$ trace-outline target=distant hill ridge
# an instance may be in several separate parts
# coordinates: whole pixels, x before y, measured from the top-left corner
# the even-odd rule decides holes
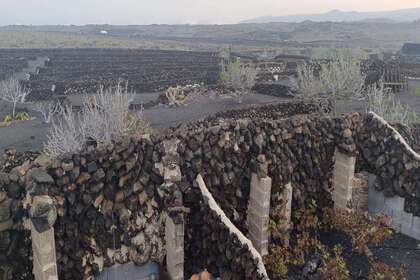
[[[317,22],[326,21],[368,21],[387,22],[391,21],[402,22],[407,22],[420,19],[420,7],[416,8],[389,11],[371,12],[346,11],[334,10],[326,13],[312,14],[302,14],[283,16],[265,16],[243,21],[240,23],[258,23],[281,22],[294,22],[313,21]]]

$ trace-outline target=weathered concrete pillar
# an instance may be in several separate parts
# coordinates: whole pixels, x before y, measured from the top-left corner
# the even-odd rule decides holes
[[[167,270],[172,280],[180,280],[184,279],[184,219],[177,220],[172,218],[169,215],[166,220],[166,227],[165,231],[166,245],[167,255],[166,260],[167,266]]]
[[[280,211],[280,216],[283,218],[277,223],[284,234],[284,241],[285,245],[289,245],[289,237],[290,239],[289,233],[291,225],[292,200],[293,190],[291,183],[289,183],[284,186],[283,192],[280,195],[281,206]]]
[[[34,196],[32,205],[30,210],[31,226],[31,234],[33,253],[33,271],[36,280],[58,280],[58,274],[56,260],[56,255],[54,233],[54,225],[57,215],[52,199],[48,196]]]
[[[355,156],[350,156],[342,153],[336,150],[335,155],[335,160],[333,178],[333,192],[332,196],[334,203],[334,208],[339,209],[343,209],[348,210],[352,208],[352,185],[354,177],[356,158]]]
[[[386,197],[382,192],[376,189],[377,180],[377,176],[373,174],[369,174],[368,186],[369,184],[368,203],[369,213],[374,214],[383,213],[391,218],[392,222],[392,227],[397,231],[420,241],[420,217],[417,217],[410,213],[405,212],[404,208],[405,202],[405,198],[397,196],[390,197]]]
[[[268,246],[269,230],[268,226],[269,222],[270,202],[272,179],[269,177],[259,178],[257,174],[253,173],[251,177],[250,195],[248,207],[247,222],[249,233],[249,237],[257,251],[263,256],[268,255]]]
[[[166,262],[168,274],[172,280],[184,280],[184,227],[185,221],[184,216],[185,210],[182,206],[182,196],[177,205],[171,209],[168,209],[168,214],[166,218],[165,229],[166,253]],[[182,176],[179,164],[179,156],[177,151],[178,139],[164,141],[165,155],[163,159],[163,171],[165,184],[169,185],[173,185],[181,181]]]

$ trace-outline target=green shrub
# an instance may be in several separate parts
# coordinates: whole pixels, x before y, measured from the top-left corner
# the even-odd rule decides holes
[[[10,115],[6,115],[3,120],[3,123],[8,124],[10,124],[13,120],[13,119]]]
[[[415,96],[420,97],[420,87],[416,87],[415,92]]]
[[[16,115],[16,120],[21,121],[26,121],[30,120],[30,115],[28,113],[24,112],[20,113]]]

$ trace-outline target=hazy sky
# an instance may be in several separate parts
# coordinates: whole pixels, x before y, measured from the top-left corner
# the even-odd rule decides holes
[[[178,23],[233,23],[246,19],[267,15],[275,16],[292,14],[325,12],[333,9],[367,11],[401,9],[405,8],[420,7],[420,0],[0,0],[0,25],[11,24],[79,24],[94,23],[127,24]]]

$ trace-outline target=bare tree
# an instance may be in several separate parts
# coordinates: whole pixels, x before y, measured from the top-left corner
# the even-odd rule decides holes
[[[30,90],[25,88],[21,86],[18,80],[14,78],[10,78],[0,83],[0,99],[13,104],[12,116],[13,120],[15,117],[16,109],[16,105],[19,103],[25,103],[26,101],[26,97],[30,94]]]
[[[51,122],[53,115],[60,111],[60,107],[59,103],[52,101],[38,101],[40,102],[36,102],[33,106],[33,109],[37,112],[41,113],[44,119],[44,122],[48,124]]]
[[[233,88],[234,92],[238,97],[240,103],[243,96],[250,93],[255,84],[258,73],[258,69],[250,65],[246,65],[241,63],[237,61],[238,62],[232,62],[226,65],[223,65],[222,70],[220,77],[221,81],[227,86]]]

